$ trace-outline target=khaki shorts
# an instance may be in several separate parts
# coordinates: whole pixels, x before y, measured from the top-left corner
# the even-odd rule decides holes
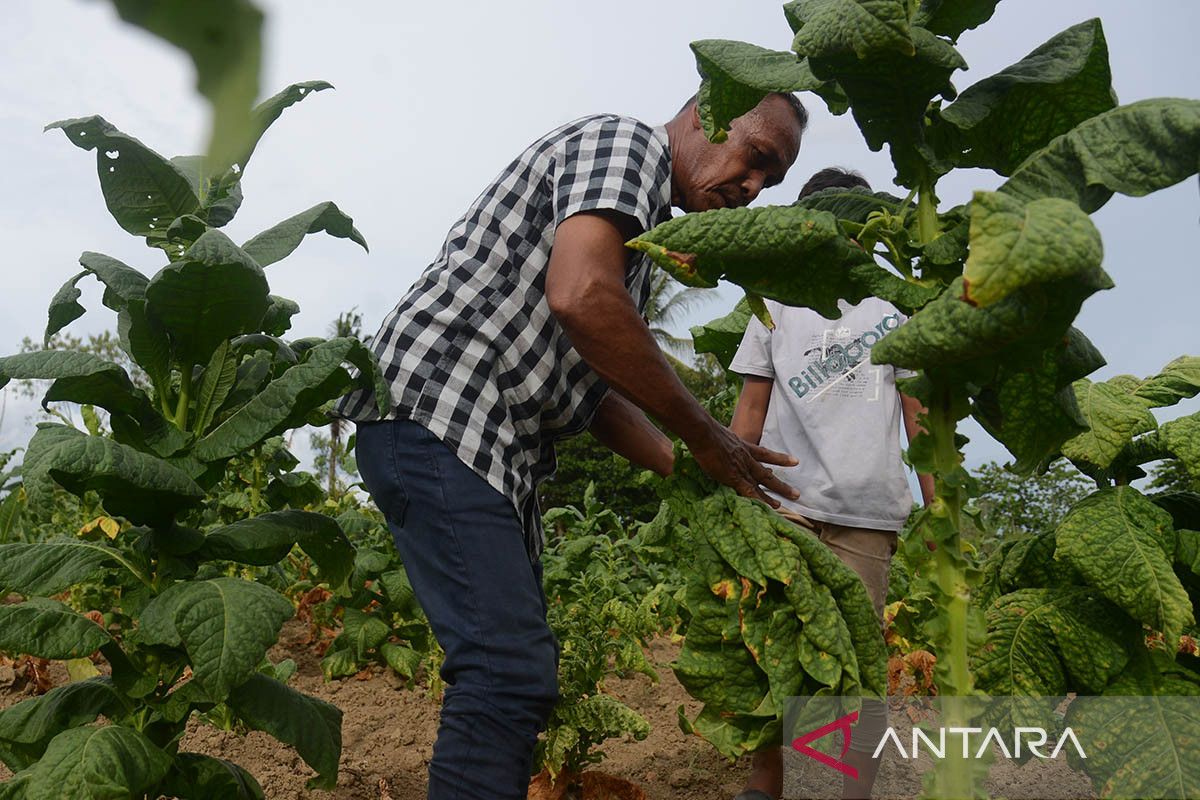
[[[898,532],[849,527],[825,522],[813,521],[816,534],[836,555],[860,577],[874,606],[882,627],[885,601],[887,596],[890,562],[898,547]]]
[[[842,561],[859,575],[875,608],[882,628],[885,601],[887,596],[890,562],[898,547],[898,536],[897,532],[857,528],[812,520],[816,534]],[[860,713],[860,719],[851,742],[850,749],[857,752],[872,753],[887,729],[887,704],[878,701],[864,700]]]

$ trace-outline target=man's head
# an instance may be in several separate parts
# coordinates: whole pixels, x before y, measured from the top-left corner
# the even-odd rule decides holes
[[[860,187],[870,190],[870,185],[860,173],[837,167],[829,167],[814,173],[806,183],[799,193],[798,200],[802,200],[813,193],[830,188],[851,188]]]
[[[709,142],[702,129],[695,98],[691,98],[667,125],[672,157],[672,203],[686,211],[702,211],[716,208],[745,206],[755,199],[761,190],[780,183],[796,159],[807,120],[807,113],[798,99],[792,94],[775,93],[767,95],[754,109],[732,121],[727,140],[719,145]]]

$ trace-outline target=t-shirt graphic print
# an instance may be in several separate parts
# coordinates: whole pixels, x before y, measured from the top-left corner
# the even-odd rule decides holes
[[[796,502],[776,495],[785,507],[816,520],[855,527],[899,531],[909,514],[913,500],[900,455],[900,403],[895,381],[914,373],[871,363],[870,351],[879,340],[906,320],[892,305],[874,297],[856,305],[840,301],[841,319],[829,320],[813,311],[766,301],[776,328],[772,331],[752,317],[730,369],[741,374],[770,378],[774,382],[760,444],[796,457],[798,466],[773,470],[801,493]]]

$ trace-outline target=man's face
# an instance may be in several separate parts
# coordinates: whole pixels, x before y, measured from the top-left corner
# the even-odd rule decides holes
[[[673,203],[686,211],[701,211],[719,208],[746,206],[755,199],[762,189],[779,184],[797,157],[800,144],[800,124],[795,112],[784,98],[770,94],[754,110],[732,121],[727,141],[714,145],[705,137],[694,107],[690,110],[690,121],[673,163]]]

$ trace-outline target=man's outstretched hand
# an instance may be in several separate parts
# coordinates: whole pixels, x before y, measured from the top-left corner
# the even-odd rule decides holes
[[[747,442],[727,428],[714,420],[706,435],[694,442],[688,442],[691,453],[705,473],[718,482],[731,487],[743,496],[764,501],[774,508],[780,508],[780,502],[764,493],[763,487],[785,497],[796,499],[800,494],[776,476],[765,464],[794,467],[798,462],[793,457]]]

